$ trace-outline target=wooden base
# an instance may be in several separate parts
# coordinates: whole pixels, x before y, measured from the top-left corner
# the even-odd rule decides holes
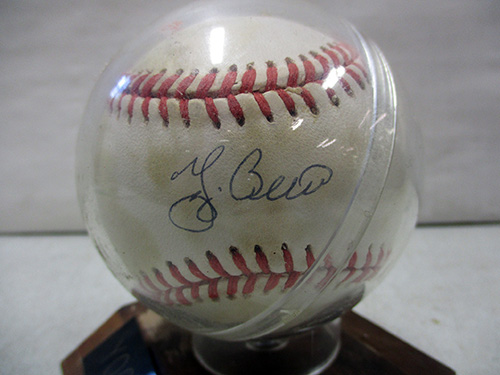
[[[353,312],[342,315],[342,346],[339,355],[332,365],[322,373],[325,375],[376,375],[419,375],[423,374],[446,375],[453,375],[454,371]],[[191,337],[190,333],[173,325],[139,303],[133,303],[122,308],[113,315],[95,332],[89,337],[62,362],[63,375],[85,375],[83,362],[85,358],[110,337],[132,319],[136,319],[145,344],[151,356],[151,360],[158,375],[210,375],[196,360],[191,349]]]

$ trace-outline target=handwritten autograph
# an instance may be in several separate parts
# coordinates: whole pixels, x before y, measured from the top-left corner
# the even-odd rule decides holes
[[[304,169],[300,174],[289,181],[282,175],[276,177],[267,187],[264,178],[258,167],[263,157],[262,149],[255,148],[239,163],[233,172],[229,184],[229,194],[235,201],[255,201],[263,199],[274,201],[281,199],[292,200],[315,193],[323,186],[331,181],[333,173],[332,169],[322,164],[313,164]],[[186,172],[195,177],[199,177],[201,189],[191,194],[186,195],[172,204],[169,210],[169,218],[173,225],[189,232],[198,233],[210,230],[213,226],[218,216],[217,210],[213,203],[213,196],[209,194],[205,178],[207,171],[221,158],[226,148],[222,145],[217,147],[201,162],[197,156],[190,163],[180,170],[173,172],[170,178],[172,182]],[[219,192],[222,192],[222,188],[218,187]]]

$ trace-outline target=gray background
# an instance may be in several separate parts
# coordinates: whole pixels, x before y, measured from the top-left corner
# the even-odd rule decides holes
[[[87,235],[46,235],[54,232],[83,231],[76,200],[74,181],[74,150],[77,131],[87,98],[103,67],[124,43],[182,1],[131,0],[72,1],[0,0],[0,233],[22,233],[18,236],[0,236],[0,374],[57,374],[61,360],[122,305],[134,299],[110,275]],[[425,167],[420,223],[500,222],[500,148],[496,147],[500,139],[500,1],[474,0],[348,0],[336,1],[316,0],[334,13],[348,19],[381,47],[405,86],[416,118],[421,126],[425,149],[422,157]],[[356,310],[385,329],[455,369],[458,374],[495,375],[500,373],[500,301],[496,298],[499,288],[500,225],[489,225],[424,227],[417,229],[407,249],[390,275]],[[44,232],[42,236],[31,235],[35,231]]]
[[[74,182],[74,152],[77,129],[89,94],[103,67],[124,43],[181,1],[111,0],[94,2],[49,1],[41,2],[29,1],[1,1],[0,9],[0,232],[79,231],[84,229],[77,206]],[[500,148],[496,147],[500,139],[500,2],[483,0],[447,0],[395,1],[344,0],[340,1],[316,1],[337,15],[345,17],[380,46],[405,87],[415,117],[420,124],[425,149],[422,158],[425,168],[420,223],[444,223],[500,221],[500,175],[499,170]]]

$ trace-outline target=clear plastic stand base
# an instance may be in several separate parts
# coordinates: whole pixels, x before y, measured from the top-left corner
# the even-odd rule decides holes
[[[217,375],[277,374],[298,375],[304,375],[319,374],[334,361],[340,351],[340,317],[332,322],[289,337],[277,339],[266,339],[243,342],[232,342],[217,340],[209,337],[198,335],[193,335],[193,347],[196,358],[210,372]]]

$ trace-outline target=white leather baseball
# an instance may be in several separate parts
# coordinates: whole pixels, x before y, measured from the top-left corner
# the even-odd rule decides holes
[[[99,140],[93,164],[96,191],[85,203],[86,220],[99,248],[115,275],[142,300],[177,323],[194,330],[207,331],[232,327],[256,316],[291,290],[326,247],[342,221],[361,178],[371,140],[373,91],[363,57],[352,47],[310,28],[281,19],[264,16],[220,19],[181,29],[152,49],[124,74],[114,91],[107,111],[100,120]],[[348,259],[341,268],[328,259],[322,267],[325,279],[333,272],[339,273],[337,295],[347,295],[371,278],[383,267],[390,252],[390,244],[378,239],[364,243],[358,248],[335,249],[341,259]]]

